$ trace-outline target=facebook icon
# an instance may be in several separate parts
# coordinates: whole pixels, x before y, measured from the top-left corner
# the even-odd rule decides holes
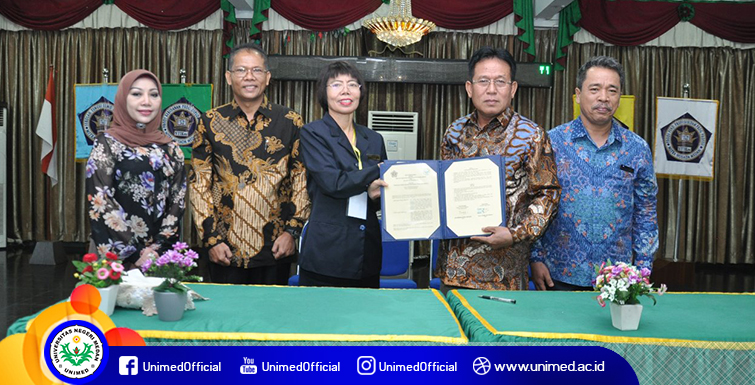
[[[120,375],[134,375],[138,374],[138,358],[135,356],[121,356],[119,359],[119,371]]]

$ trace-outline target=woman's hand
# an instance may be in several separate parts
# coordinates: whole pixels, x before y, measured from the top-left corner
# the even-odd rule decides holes
[[[158,253],[152,248],[151,247],[147,247],[143,249],[142,249],[140,253],[140,257],[134,264],[137,268],[141,268],[142,265],[149,259],[158,257]]]
[[[380,179],[376,179],[368,186],[368,190],[367,190],[369,198],[372,200],[376,200],[376,199],[380,198],[381,194],[380,188],[383,187],[388,187],[388,185],[384,180]]]

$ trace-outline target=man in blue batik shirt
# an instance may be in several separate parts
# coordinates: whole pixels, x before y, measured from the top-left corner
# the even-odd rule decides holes
[[[628,262],[651,270],[654,255],[658,248],[658,232],[656,206],[657,186],[650,147],[641,137],[623,127],[613,117],[618,107],[625,77],[623,67],[613,58],[602,56],[591,59],[580,68],[577,78],[576,101],[580,106],[581,116],[549,131],[557,166],[558,178],[562,188],[558,213],[542,237],[532,245],[531,256],[532,279],[538,290],[591,290],[596,267],[607,260]]]

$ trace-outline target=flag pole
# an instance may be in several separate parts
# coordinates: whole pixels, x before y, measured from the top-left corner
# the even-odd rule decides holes
[[[684,183],[684,179],[680,177],[678,181],[677,209],[676,216],[676,227],[674,247],[673,261],[678,263],[678,253],[680,238],[681,214],[683,194]],[[687,82],[683,86],[683,98],[688,100],[690,93],[690,86]]]
[[[52,236],[51,209],[51,197],[52,199],[51,184],[49,178],[43,177],[45,181],[46,191],[46,200],[45,198],[46,206],[45,214],[46,230],[46,239],[52,241]],[[48,68],[48,79],[54,75],[54,65],[50,64]],[[50,161],[55,162],[55,158]],[[53,112],[52,117],[56,116]],[[55,122],[53,122],[53,126],[55,126]]]
[[[45,176],[45,189],[46,193],[45,198],[45,236],[47,240],[36,242],[32,256],[28,263],[32,265],[55,265],[66,262],[65,253],[61,242],[54,241],[52,229],[51,214],[52,187],[57,181],[58,177],[56,159],[57,135],[55,105],[55,96],[54,77],[55,69],[53,64],[49,64],[49,69],[47,85],[45,92],[45,100],[37,129],[37,135],[41,137],[43,141],[43,152],[46,152],[45,143],[51,146],[50,152],[45,154],[42,158],[42,167],[43,173],[50,177],[49,182]],[[43,121],[45,118],[45,108],[49,108],[49,122]],[[44,132],[44,124],[49,123],[49,132]]]

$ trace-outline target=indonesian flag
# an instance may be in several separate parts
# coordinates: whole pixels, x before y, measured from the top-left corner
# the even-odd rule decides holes
[[[51,178],[52,186],[56,185],[58,181],[58,177],[56,160],[57,156],[57,132],[55,116],[55,91],[53,73],[54,70],[51,66],[50,70],[48,83],[44,102],[36,130],[36,134],[42,139],[42,153],[41,158],[42,164],[41,168],[43,173],[47,174]]]

